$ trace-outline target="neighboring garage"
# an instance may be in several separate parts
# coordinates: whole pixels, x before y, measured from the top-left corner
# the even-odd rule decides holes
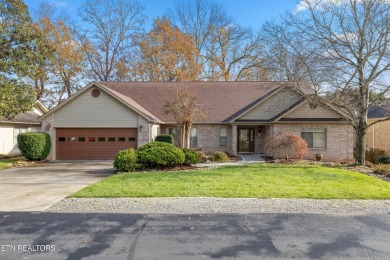
[[[96,128],[92,129],[86,128],[61,128],[56,130],[56,160],[111,160],[114,158],[118,151],[130,148],[137,148],[137,128]]]

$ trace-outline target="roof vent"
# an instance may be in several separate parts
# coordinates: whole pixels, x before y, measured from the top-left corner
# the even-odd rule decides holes
[[[100,96],[100,90],[98,89],[93,89],[91,92],[92,97],[96,98]]]

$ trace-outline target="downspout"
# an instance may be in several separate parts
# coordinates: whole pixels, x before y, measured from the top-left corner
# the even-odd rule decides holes
[[[373,129],[372,140],[372,149],[375,149],[375,125],[376,124],[372,125]]]

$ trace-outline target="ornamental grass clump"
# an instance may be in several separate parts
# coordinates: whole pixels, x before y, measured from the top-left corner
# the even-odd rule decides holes
[[[215,152],[211,157],[210,155],[210,160],[216,162],[227,162],[229,161],[229,157],[228,156],[225,152],[219,151]]]

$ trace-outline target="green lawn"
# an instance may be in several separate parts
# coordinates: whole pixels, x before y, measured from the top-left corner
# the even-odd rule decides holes
[[[86,198],[91,197],[215,197],[238,198],[302,198],[325,199],[390,199],[390,183],[359,173],[340,169],[317,166],[285,165],[262,164],[258,165],[222,167],[212,169],[174,172],[158,172],[122,173],[111,176],[97,183],[87,187],[71,195],[70,197]]]
[[[16,158],[4,159],[0,159],[0,170],[6,169],[11,167],[10,163],[23,159],[22,157],[18,157]]]

